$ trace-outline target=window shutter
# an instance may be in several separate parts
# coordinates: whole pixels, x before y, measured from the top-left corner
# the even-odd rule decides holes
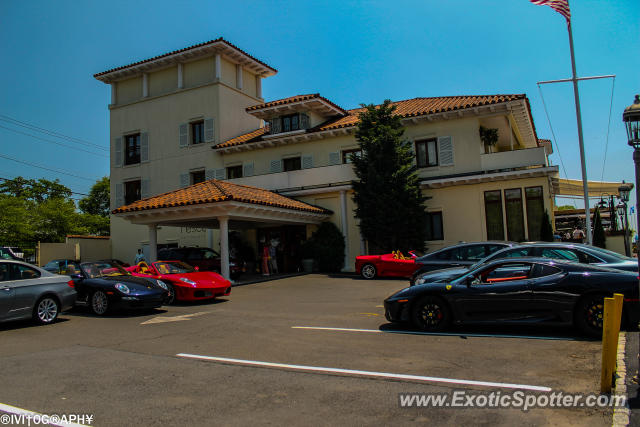
[[[149,137],[147,132],[145,132],[140,134],[140,158],[141,162],[149,162]]]
[[[451,136],[444,136],[438,138],[439,155],[440,165],[443,166],[450,166],[454,164],[454,160],[453,143]]]
[[[208,118],[204,120],[204,134],[205,142],[212,142],[214,139],[214,119],[212,118]]]
[[[117,137],[119,138],[115,138],[115,151],[114,166],[117,167],[122,167],[123,159],[123,138],[121,137]]]
[[[149,197],[150,197],[150,183],[149,179],[142,179],[141,182],[141,199],[145,199]]]
[[[206,169],[205,172],[205,180],[209,181],[207,180],[215,179],[215,170],[211,169]]]
[[[303,129],[308,129],[310,126],[309,116],[306,114],[302,113],[301,115],[300,113],[300,128]]]
[[[273,134],[282,132],[281,131],[281,119],[279,118],[274,118],[270,120],[271,126],[271,133]]]
[[[182,188],[186,187],[190,185],[190,177],[188,173],[182,173],[184,174],[180,174],[180,187]]]
[[[303,155],[301,161],[302,170],[303,169],[308,169],[313,167],[313,156],[311,155]]]
[[[123,183],[117,183],[115,186],[115,207],[116,209],[124,205]]]
[[[248,163],[243,164],[243,176],[246,177],[253,176],[254,174],[254,163],[252,162]]]
[[[272,160],[270,163],[270,172],[273,173],[277,173],[282,171],[282,161],[280,160]]]
[[[188,124],[184,123],[179,125],[179,145],[180,147],[184,147],[188,146]]]
[[[338,152],[330,152],[329,155],[329,165],[337,165],[341,163],[340,153]]]
[[[226,175],[224,167],[219,169],[215,169],[215,179],[218,180],[224,180]]]

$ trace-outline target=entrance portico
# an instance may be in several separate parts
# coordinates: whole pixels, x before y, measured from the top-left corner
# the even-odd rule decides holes
[[[114,214],[127,220],[133,224],[148,225],[151,263],[157,260],[157,230],[159,226],[196,227],[220,230],[221,273],[225,278],[229,279],[229,247],[228,232],[230,228],[252,228],[267,225],[288,225],[317,224],[328,219],[331,215],[331,211],[304,203],[260,188],[234,184],[224,181],[210,180],[181,189],[138,201],[114,210]]]

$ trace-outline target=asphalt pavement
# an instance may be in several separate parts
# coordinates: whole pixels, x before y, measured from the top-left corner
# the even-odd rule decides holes
[[[406,280],[383,280],[367,281],[352,277],[331,277],[315,274],[234,287],[230,296],[210,303],[182,304],[151,311],[114,313],[106,317],[95,317],[82,308],[63,314],[57,323],[43,327],[24,322],[0,324],[0,359],[1,369],[0,404],[44,414],[93,414],[92,425],[104,426],[189,425],[403,425],[417,423],[436,425],[611,425],[611,408],[536,408],[526,411],[516,408],[440,407],[400,408],[399,393],[512,393],[516,391],[541,394],[540,389],[584,394],[598,392],[600,375],[600,342],[582,338],[569,328],[540,328],[459,327],[441,335],[414,334],[412,330],[386,323],[381,302],[385,297],[405,286]]]

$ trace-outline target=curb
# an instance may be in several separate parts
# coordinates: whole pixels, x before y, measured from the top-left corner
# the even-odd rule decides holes
[[[627,368],[626,367],[625,357],[626,341],[627,341],[626,332],[620,332],[618,341],[616,377],[615,387],[613,394],[617,396],[623,395],[625,398],[625,407],[614,407],[612,425],[614,427],[624,427],[629,425],[630,419],[630,410],[628,400],[626,381]]]

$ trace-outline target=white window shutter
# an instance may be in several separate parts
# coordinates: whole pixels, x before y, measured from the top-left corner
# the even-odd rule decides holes
[[[186,187],[190,185],[190,175],[187,173],[182,173],[184,174],[180,174],[180,187],[182,188]]]
[[[313,168],[313,156],[311,155],[303,155],[301,161],[301,163],[302,169],[306,169]]]
[[[329,155],[329,165],[337,165],[341,163],[340,153],[338,152],[330,152]]]
[[[151,196],[150,191],[150,183],[149,179],[142,179],[141,182],[141,199],[145,199]]]
[[[211,169],[206,169],[205,172],[205,180],[209,181],[207,180],[215,179],[215,170]]]
[[[184,123],[179,125],[179,145],[180,147],[184,147],[188,146],[188,123]]]
[[[116,183],[115,186],[115,207],[116,209],[124,205],[124,192],[123,184],[121,183]]]
[[[205,142],[212,142],[214,139],[214,119],[212,118],[208,118],[204,120],[204,134]]]
[[[273,173],[277,173],[282,171],[282,161],[280,160],[272,160],[270,163],[270,172]]]
[[[252,162],[248,163],[244,163],[243,166],[243,177],[247,177],[255,175],[254,174],[254,163]]]
[[[122,167],[123,159],[123,138],[121,137],[117,137],[114,144],[115,146],[115,151],[114,166],[117,167]]]
[[[140,158],[141,162],[149,162],[149,137],[147,132],[145,132],[140,134]]]
[[[454,164],[454,151],[452,138],[453,137],[449,136],[438,137],[439,158],[439,162],[441,166],[450,166]]]
[[[215,179],[218,180],[224,180],[226,176],[226,170],[223,168],[219,168],[221,169],[215,169]]]

